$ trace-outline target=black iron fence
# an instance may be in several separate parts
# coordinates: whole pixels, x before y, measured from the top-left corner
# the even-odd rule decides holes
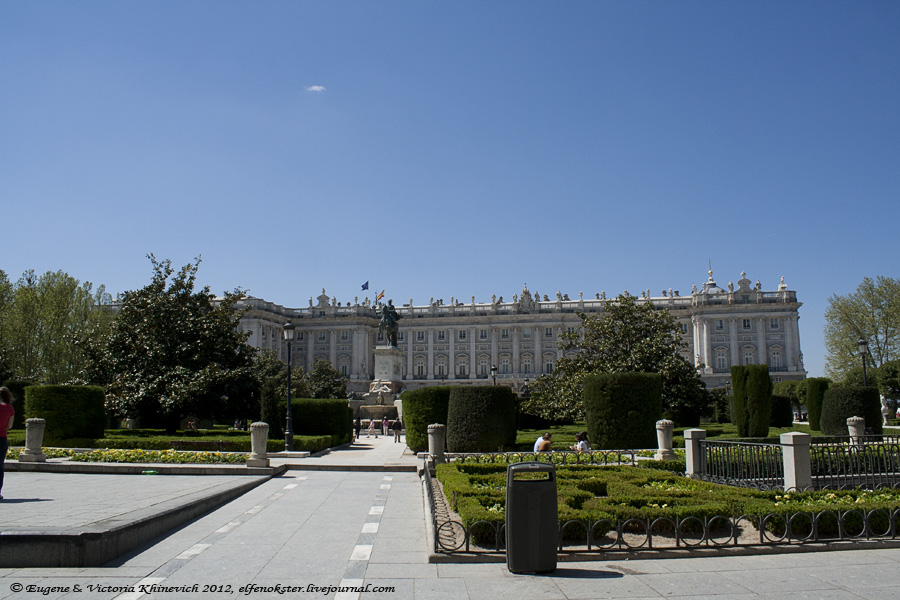
[[[813,487],[817,489],[849,489],[864,487],[869,489],[896,488],[900,487],[900,437],[868,435],[859,437],[839,436],[828,438],[814,438],[810,446],[810,465]]]
[[[446,453],[445,457],[448,462],[454,462],[484,464],[510,464],[518,462],[545,462],[557,465],[635,465],[639,450],[598,450],[586,452],[564,451],[542,452],[508,452],[486,453]]]
[[[760,489],[781,489],[784,485],[784,472],[782,450],[780,444],[768,442],[718,441],[702,440],[700,444],[700,452],[705,455],[705,472],[700,475],[701,479],[722,484]]]

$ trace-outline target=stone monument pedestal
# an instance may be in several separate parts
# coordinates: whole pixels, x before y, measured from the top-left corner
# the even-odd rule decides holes
[[[397,348],[393,346],[377,346],[374,351],[375,366],[374,371],[374,378],[376,383],[385,383],[389,384],[394,383],[399,390],[399,384],[402,380],[402,371],[403,353]],[[397,391],[392,389],[392,393]]]

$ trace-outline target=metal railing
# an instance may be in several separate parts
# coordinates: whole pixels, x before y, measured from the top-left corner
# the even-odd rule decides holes
[[[455,462],[485,464],[510,464],[518,462],[547,462],[558,465],[635,465],[639,450],[597,450],[586,452],[564,451],[542,452],[520,452],[474,453],[444,453],[448,462]]]
[[[784,488],[784,471],[781,446],[777,443],[759,442],[717,441],[704,440],[700,442],[701,453],[705,454],[706,468],[705,473],[699,478],[712,482],[741,487],[747,487],[766,490]]]
[[[810,465],[814,489],[848,489],[862,487],[873,489],[900,487],[900,439],[896,436],[867,435],[858,437],[840,436],[822,439],[814,438],[810,446]]]

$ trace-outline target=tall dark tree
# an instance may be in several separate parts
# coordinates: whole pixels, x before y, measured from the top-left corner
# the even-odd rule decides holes
[[[688,345],[683,340],[675,317],[667,310],[658,310],[649,302],[638,303],[635,297],[625,294],[608,303],[604,314],[596,316],[579,313],[582,323],[580,331],[563,333],[558,347],[564,352],[564,357],[558,360],[552,373],[540,376],[532,387],[531,397],[523,407],[525,412],[553,420],[579,420],[584,418],[581,389],[584,376],[593,373],[618,373],[633,372],[660,373],[663,383],[663,411],[682,423],[694,422],[709,405],[709,396],[697,370],[683,354]]]
[[[195,291],[195,281],[200,259],[183,267],[176,273],[169,260],[159,261],[151,254],[149,258],[153,267],[152,281],[144,288],[123,294],[119,311],[106,336],[93,347],[94,362],[85,379],[107,386],[107,409],[114,414],[141,418],[146,425],[162,425],[172,432],[181,418],[191,415],[207,418],[223,417],[229,406],[228,398],[239,398],[255,387],[252,365],[253,349],[246,342],[246,335],[238,327],[240,313],[234,306],[245,294],[239,290],[225,294],[223,298],[216,298],[207,287]]]

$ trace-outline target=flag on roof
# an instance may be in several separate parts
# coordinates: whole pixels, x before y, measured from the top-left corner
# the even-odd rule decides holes
[[[377,296],[376,298],[376,302],[382,299],[385,295],[385,291],[383,289]]]
[[[369,289],[369,283],[368,281],[361,285],[362,290],[364,291]]]

